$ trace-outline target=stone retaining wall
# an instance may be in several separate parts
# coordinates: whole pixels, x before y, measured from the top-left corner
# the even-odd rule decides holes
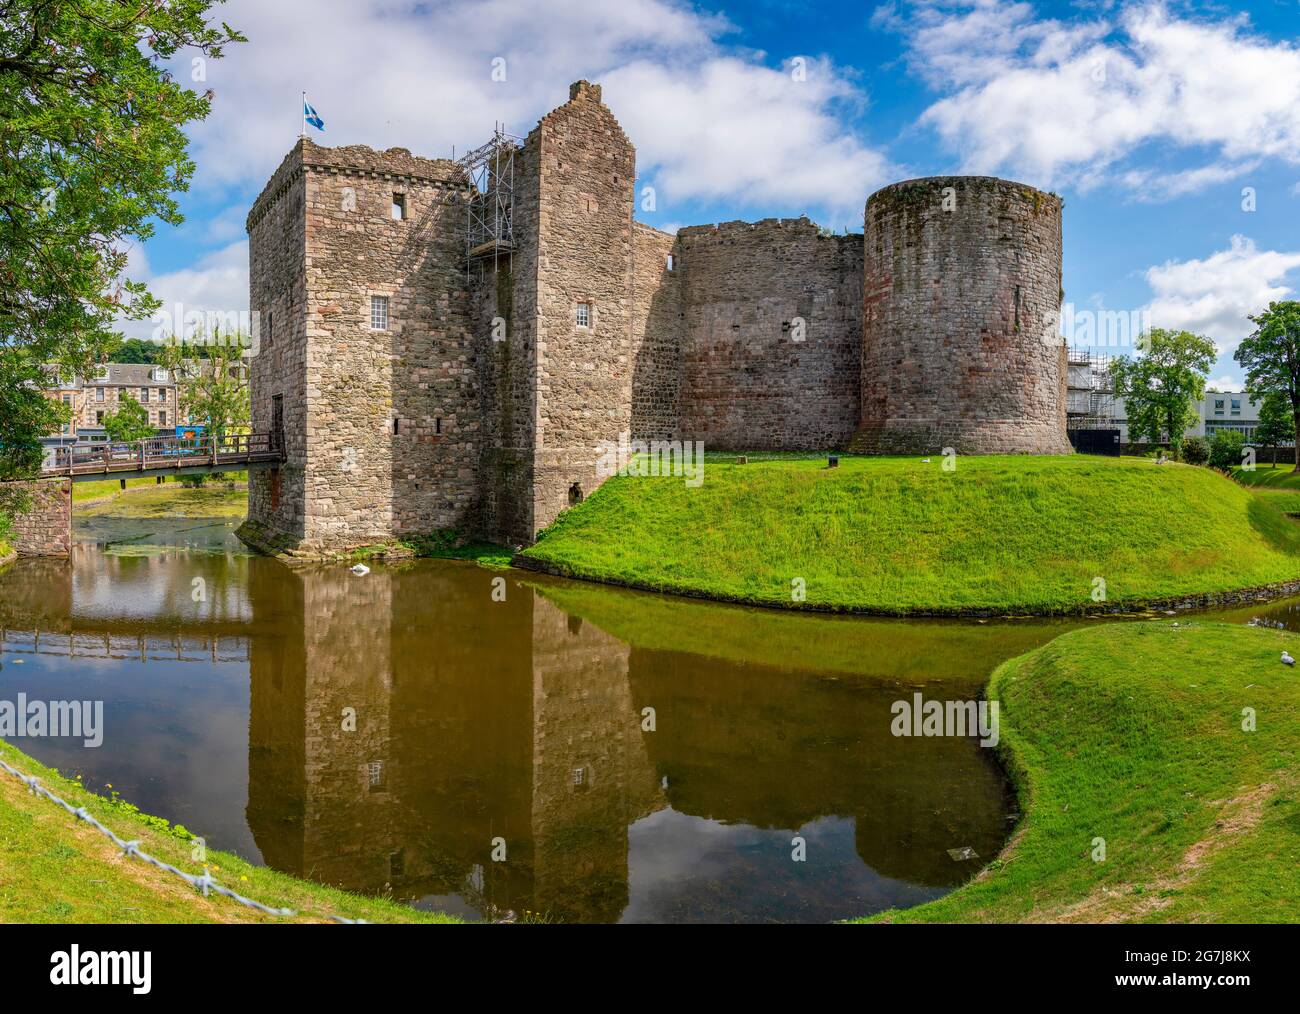
[[[26,511],[14,517],[11,541],[19,556],[37,556],[68,557],[71,549],[71,481],[66,478],[5,483],[5,490],[25,493],[29,501]]]

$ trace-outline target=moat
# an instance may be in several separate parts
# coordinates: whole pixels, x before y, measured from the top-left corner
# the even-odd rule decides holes
[[[105,735],[98,750],[59,738],[14,741],[37,759],[204,836],[208,844],[297,875],[475,919],[516,916],[566,922],[827,921],[928,901],[959,885],[1002,847],[1018,810],[1000,768],[975,737],[897,738],[890,734],[891,705],[916,693],[943,700],[974,699],[996,664],[1055,637],[1073,622],[1013,621],[966,624],[792,615],[655,596],[444,561],[414,561],[355,576],[342,566],[296,570],[243,552],[226,520],[79,519],[72,560],[21,560],[0,576],[0,699],[104,700]],[[979,858],[956,861],[948,851],[965,847]],[[1293,607],[1283,602],[1266,611],[1285,620]]]

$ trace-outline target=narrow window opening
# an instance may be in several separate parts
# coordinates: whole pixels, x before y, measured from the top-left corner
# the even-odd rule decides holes
[[[395,436],[400,434],[400,418],[394,417],[392,422],[393,428],[393,433]]]
[[[371,330],[387,331],[389,326],[389,300],[387,296],[376,295],[371,297]]]
[[[441,418],[438,416],[435,420],[435,432],[440,435],[442,430],[441,423]]]
[[[577,304],[575,317],[576,325],[580,327],[589,327],[591,315],[591,304],[583,302]]]
[[[406,218],[406,198],[404,193],[394,192],[392,200],[392,220],[402,220]]]
[[[671,254],[667,255],[666,263],[667,271],[671,272],[674,271],[674,256]]]

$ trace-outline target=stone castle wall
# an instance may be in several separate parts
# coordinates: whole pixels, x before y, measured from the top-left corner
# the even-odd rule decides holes
[[[534,458],[532,531],[524,533],[529,539],[564,510],[600,485],[604,478],[598,471],[602,443],[614,445],[630,425],[632,388],[632,224],[635,150],[601,98],[600,87],[579,81],[571,89],[569,101],[544,117],[526,145],[536,147],[540,202],[537,224],[536,326],[537,330],[537,426]],[[575,317],[579,303],[590,307],[589,324],[581,326]]]
[[[1062,297],[1061,199],[1019,184],[987,177],[936,177],[892,185],[874,194],[866,205],[864,334],[861,365],[862,425],[851,446],[867,453],[938,453],[948,446],[960,453],[1071,453],[1065,431],[1066,351],[1054,327]]]
[[[283,395],[288,462],[279,475],[258,479],[250,503],[250,517],[289,532],[310,548],[354,545],[440,529],[477,525],[480,412],[470,299],[463,268],[465,178],[454,162],[416,158],[401,148],[381,153],[362,147],[324,149],[302,139],[250,215],[251,307],[262,314],[263,341],[253,373],[254,429],[271,428],[273,396]],[[372,328],[371,301],[375,295],[388,298],[388,328]],[[400,199],[405,214],[395,218],[393,208]]]
[[[1060,199],[1010,182],[969,176],[916,181],[885,188],[868,201],[865,236],[827,234],[805,218],[691,227],[672,236],[634,221],[635,150],[593,84],[573,84],[568,101],[545,116],[513,155],[513,250],[466,252],[467,202],[481,199],[457,163],[417,158],[404,149],[321,148],[303,139],[286,159],[250,212],[251,307],[264,314],[266,337],[253,364],[254,429],[271,429],[276,394],[281,396],[288,461],[282,470],[253,477],[249,517],[300,550],[335,550],[445,529],[522,544],[603,482],[602,457],[622,440],[698,440],[714,450],[861,450],[874,453],[993,452],[1065,453],[1065,352],[1044,324],[1061,303]],[[389,329],[370,328],[370,298],[389,297]],[[395,194],[405,203],[405,217],[391,215]],[[590,320],[579,325],[578,305],[589,307]]]
[[[13,517],[10,539],[13,550],[21,556],[69,557],[71,550],[71,479],[46,479],[40,480],[9,482],[4,483],[6,496],[16,494],[25,498],[27,509]]]
[[[670,440],[678,437],[681,408],[681,329],[680,325],[681,275],[677,261],[677,238],[641,223],[633,223],[632,339],[631,358],[632,385],[630,433],[641,440]]]
[[[811,221],[769,219],[754,224],[735,222],[681,229],[677,246],[682,285],[683,342],[680,436],[717,450],[835,449],[850,438],[858,424],[861,339],[862,237],[825,235]]]

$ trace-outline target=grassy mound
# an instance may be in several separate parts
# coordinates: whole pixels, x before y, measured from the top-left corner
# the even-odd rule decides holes
[[[1244,485],[1267,490],[1300,490],[1300,473],[1294,472],[1294,465],[1289,463],[1259,464],[1252,470],[1237,468],[1232,470],[1233,478]]]
[[[335,915],[372,922],[459,922],[444,914],[422,912],[386,899],[365,897],[255,866],[232,854],[207,849],[206,863],[196,861],[193,837],[180,826],[140,813],[134,806],[90,792],[79,781],[68,779],[0,740],[0,757],[17,769],[40,779],[41,784],[75,806],[82,806],[124,840],[137,840],[142,850],[191,874],[202,874],[205,865],[221,884],[271,907],[289,907],[299,914],[293,918],[264,915],[215,894],[205,898],[178,878],[136,860],[124,860],[121,851],[87,825],[78,822],[53,802],[36,796],[10,774],[0,769],[0,922],[108,923],[253,922],[326,921]]]
[[[793,460],[706,465],[703,484],[690,489],[681,478],[615,477],[558,519],[522,557],[556,573],[652,589],[769,605],[898,613],[982,611],[1067,612],[1095,606],[1095,578],[1104,579],[1107,606],[1126,605],[1261,586],[1300,578],[1300,528],[1270,501],[1207,469],[1135,459],[1020,457],[961,457],[954,472],[943,472],[940,459],[846,458],[836,470],[819,461]]]
[[[1001,740],[1026,813],[1008,848],[971,883],[940,900],[911,910],[883,912],[869,921],[1043,921],[1294,922],[1300,919],[1300,773],[1294,762],[1300,747],[1300,673],[1280,663],[1283,649],[1300,656],[1300,636],[1276,630],[1198,622],[1147,622],[1093,627],[1065,634],[1043,647],[1001,665],[989,686],[989,698],[1001,701]],[[1244,709],[1254,709],[1256,732],[1243,729]]]

